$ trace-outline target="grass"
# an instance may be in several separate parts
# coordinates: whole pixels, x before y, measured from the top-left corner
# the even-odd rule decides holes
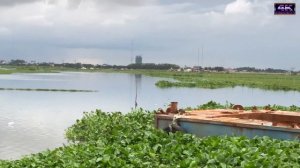
[[[2,68],[0,70],[0,74],[5,74],[22,73],[57,73],[61,71],[72,70],[70,71],[75,71],[75,69],[65,68],[56,67],[44,66],[12,66],[4,65],[6,66],[2,66]]]
[[[0,168],[8,168],[63,167],[77,168],[94,167],[123,167],[127,168],[142,167],[159,167],[163,168],[184,167],[219,167],[223,168],[238,167],[300,167],[300,145],[299,141],[284,141],[273,139],[266,137],[258,137],[251,139],[244,137],[211,137],[199,138],[191,134],[173,133],[167,134],[160,130],[154,128],[154,113],[145,111],[141,109],[137,109],[127,114],[123,114],[119,112],[109,113],[98,110],[89,113],[85,113],[82,119],[76,121],[74,125],[67,129],[66,136],[70,144],[55,149],[42,152],[24,157],[18,160],[6,161],[0,161]],[[202,109],[226,107],[214,102],[209,103],[196,107]]]
[[[14,72],[12,70],[4,69],[0,69],[0,74],[12,74]]]

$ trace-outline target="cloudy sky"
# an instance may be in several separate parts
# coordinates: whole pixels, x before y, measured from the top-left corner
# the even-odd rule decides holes
[[[143,55],[144,62],[165,63],[172,63],[191,66],[198,64],[198,49],[200,48],[199,64],[206,66],[222,66],[229,67],[252,66],[263,68],[269,67],[290,69],[291,68],[300,69],[300,16],[274,16],[273,6],[274,0],[212,0],[208,1],[196,0],[72,0],[0,0],[0,60],[17,59],[60,62],[78,62],[100,64],[121,64],[126,65],[131,62],[131,43],[133,47],[133,55]],[[203,45],[204,55],[202,58],[201,49]]]

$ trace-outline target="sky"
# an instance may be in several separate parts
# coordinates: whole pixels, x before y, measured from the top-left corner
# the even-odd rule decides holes
[[[28,61],[34,60],[40,62],[77,62],[97,64],[108,64],[125,65],[130,64],[133,56],[142,54],[144,63],[171,63],[190,66],[198,65],[203,66],[212,66],[237,67],[248,66],[260,68],[267,68],[300,69],[300,18],[299,14],[292,16],[282,16],[274,15],[274,0],[211,0],[207,1],[197,0],[72,0],[0,0],[0,60],[21,59]],[[275,2],[295,2],[286,0],[279,0]]]

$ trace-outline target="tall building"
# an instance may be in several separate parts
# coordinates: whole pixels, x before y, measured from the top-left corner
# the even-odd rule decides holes
[[[142,56],[139,55],[135,57],[135,63],[138,64],[142,64]]]

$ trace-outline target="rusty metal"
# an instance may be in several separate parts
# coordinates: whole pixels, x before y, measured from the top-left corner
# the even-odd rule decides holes
[[[165,113],[163,109],[161,108],[159,108],[156,112],[157,114],[161,113]]]
[[[252,108],[252,110],[241,110],[240,106],[235,109],[226,109],[204,110],[199,110],[187,111],[184,113],[175,114],[175,113],[156,114],[156,127],[162,129],[168,126],[172,121],[174,115],[179,115],[178,122],[188,133],[192,133],[200,136],[221,135],[241,135],[250,137],[259,136],[269,136],[274,138],[283,139],[299,139],[300,135],[300,113],[284,111],[269,111],[273,109],[270,108],[266,110],[259,110],[255,107]],[[175,106],[174,105],[172,110],[175,110]],[[176,108],[177,110],[177,102],[176,104]]]
[[[178,102],[171,102],[171,103],[167,109],[166,111],[167,113],[171,113],[175,114],[178,113],[178,107],[177,109],[178,105]]]

